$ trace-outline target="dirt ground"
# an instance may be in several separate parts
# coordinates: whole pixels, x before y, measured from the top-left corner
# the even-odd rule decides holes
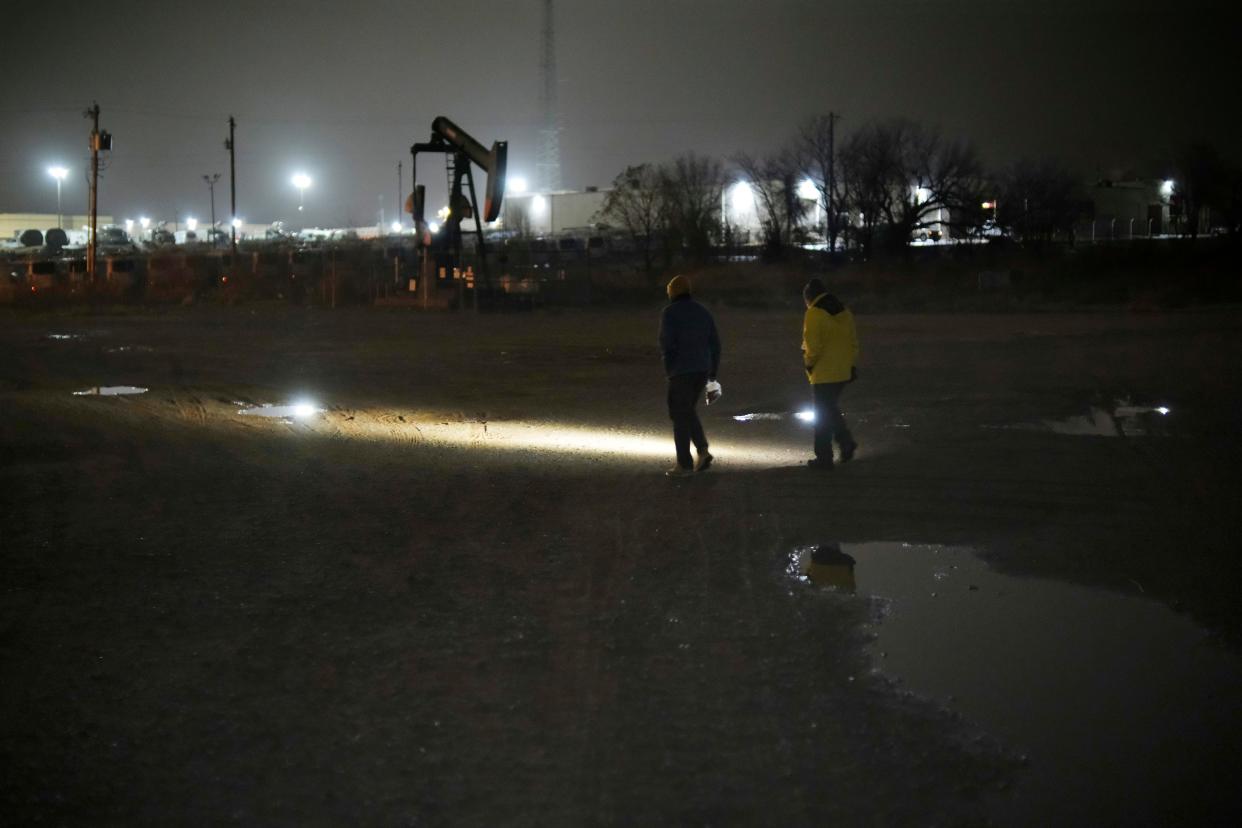
[[[785,572],[791,548],[827,542],[895,541],[970,546],[1000,570],[1144,596],[1188,615],[1233,651],[1242,637],[1238,559],[1242,400],[1242,311],[860,317],[861,379],[846,392],[846,411],[862,447],[855,462],[824,474],[797,467],[809,455],[810,429],[793,419],[736,421],[742,413],[792,413],[808,398],[798,355],[800,313],[716,309],[725,347],[722,401],[703,412],[717,467],[685,482],[661,475],[672,460],[655,337],[658,309],[472,316],[256,307],[0,315],[0,641],[3,822],[33,824],[617,824],[982,825],[1025,772],[1019,751],[945,705],[911,692],[877,668],[867,648],[870,603],[800,589]],[[1237,745],[1192,746],[1201,787],[1153,804],[1153,825],[1210,822],[1238,804],[1217,787]],[[1124,401],[1170,409],[1141,436],[1069,436],[1033,426]],[[306,398],[323,410],[302,421],[239,415],[239,408]],[[75,396],[72,392],[112,384],[150,388],[136,397]]]

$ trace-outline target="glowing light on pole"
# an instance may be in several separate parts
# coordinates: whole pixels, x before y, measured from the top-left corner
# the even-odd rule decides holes
[[[510,177],[507,183],[507,190],[511,193],[517,195],[526,193],[528,189],[528,183],[526,179],[522,177]]]
[[[191,217],[187,217],[186,222],[187,232],[195,232],[198,226],[198,222],[196,218]]]
[[[306,173],[297,173],[292,178],[292,183],[299,191],[299,205],[298,210],[303,212],[304,206],[304,191],[312,186],[312,180]]]
[[[48,169],[48,174],[56,180],[57,196],[57,228],[63,228],[63,218],[61,196],[61,185],[68,173],[67,169],[61,166],[53,166]]]
[[[796,191],[799,197],[806,200],[818,199],[819,195],[819,191],[814,182],[808,178],[800,182]]]

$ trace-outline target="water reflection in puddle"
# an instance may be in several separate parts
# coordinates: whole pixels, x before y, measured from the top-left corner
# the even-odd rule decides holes
[[[99,386],[79,391],[72,392],[76,396],[118,396],[144,394],[149,390],[143,387],[129,386]]]
[[[1030,760],[1013,792],[989,804],[997,820],[1004,825],[1091,824],[1196,824],[1235,807],[1236,773],[1241,769],[1242,725],[1236,712],[1242,688],[1242,660],[1184,617],[1153,601],[1051,581],[999,575],[966,549],[886,543],[799,548],[790,555],[789,575],[843,593],[855,591],[876,603],[873,650],[881,670],[917,694],[937,700],[991,732]]]
[[[791,417],[800,422],[809,423],[814,421],[814,412],[808,409],[792,412],[761,412],[747,413],[733,416],[734,420],[740,422],[775,421],[782,421]]]
[[[308,403],[297,403],[295,404],[277,406],[266,404],[261,406],[241,409],[238,413],[244,416],[254,416],[267,418],[288,419],[307,419],[324,411]]]
[[[991,428],[1023,430],[1048,431],[1062,435],[1115,437],[1124,436],[1142,436],[1161,433],[1168,427],[1165,420],[1173,411],[1166,405],[1135,405],[1124,399],[1117,401],[1111,409],[1091,405],[1087,413],[1058,420],[1045,419],[1039,421],[998,426],[985,426]]]
[[[106,353],[150,353],[154,352],[154,347],[137,345],[136,346],[124,345],[104,349]]]

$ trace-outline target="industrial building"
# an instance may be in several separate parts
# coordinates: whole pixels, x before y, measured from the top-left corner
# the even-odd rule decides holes
[[[57,214],[0,213],[0,240],[15,240],[24,230],[35,229],[43,233],[58,226],[59,220]],[[89,216],[65,214],[62,226],[66,231],[83,232],[89,225]],[[110,215],[99,214],[97,223],[102,227],[112,223],[113,219]]]

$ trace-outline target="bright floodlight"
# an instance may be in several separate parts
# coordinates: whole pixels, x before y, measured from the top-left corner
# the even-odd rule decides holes
[[[236,228],[240,228],[242,225],[242,219],[238,218],[233,218],[231,222],[232,227]]]
[[[308,189],[312,184],[312,180],[306,173],[297,173],[292,178],[293,185],[299,189]]]
[[[150,227],[151,221],[148,217],[141,217],[139,221],[141,227],[145,230]]]
[[[522,194],[526,192],[528,188],[528,183],[526,179],[522,177],[513,177],[508,179],[507,188],[512,194]]]
[[[398,233],[401,231],[402,227],[401,223],[398,221],[393,221],[390,226],[391,231],[394,233]]]
[[[1155,409],[1155,410],[1162,415],[1168,415],[1170,412],[1170,408],[1162,406]]]
[[[546,197],[541,194],[536,194],[531,201],[531,207],[533,212],[542,213],[547,210],[548,202]]]
[[[819,198],[819,191],[815,184],[811,179],[807,178],[800,182],[796,191],[798,196],[803,199],[810,200]]]
[[[301,419],[307,418],[315,414],[318,411],[312,402],[303,400],[294,403],[293,408],[294,416]]]
[[[125,219],[124,224],[127,232],[133,231],[132,230],[135,222],[131,219]]]
[[[1160,187],[1160,192],[1162,196],[1167,198],[1172,195],[1175,185],[1174,181],[1170,179],[1171,180],[1164,180]]]
[[[59,182],[59,181],[63,181],[68,174],[68,169],[60,166],[53,166],[48,169],[48,174]]]
[[[735,211],[745,211],[753,209],[755,203],[754,198],[754,193],[749,183],[742,181],[733,185],[730,192],[730,201]]]
[[[804,410],[796,413],[794,417],[803,422],[815,422],[815,413],[811,410]]]
[[[198,224],[198,220],[192,217],[188,217],[186,220],[186,226],[188,231],[192,232],[196,231]]]
[[[430,222],[428,225],[428,229],[433,235],[439,232],[441,226],[436,222]]]
[[[915,197],[916,203],[921,204],[929,200],[931,195],[930,189],[920,186],[913,187],[913,193]]]

